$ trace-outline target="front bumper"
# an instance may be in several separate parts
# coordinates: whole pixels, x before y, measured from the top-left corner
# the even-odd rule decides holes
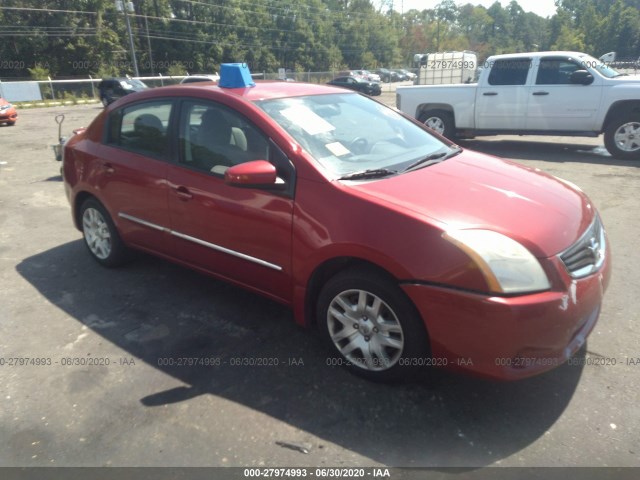
[[[9,122],[14,122],[16,121],[18,116],[17,111],[13,110],[9,110],[0,114],[0,123]]]
[[[515,380],[535,375],[557,367],[569,359],[584,343],[597,322],[604,293],[609,282],[611,271],[610,255],[608,251],[606,259],[599,271],[585,278],[572,280],[563,270],[559,260],[557,267],[566,288],[533,294],[510,297],[497,297],[426,285],[408,283],[401,286],[418,309],[425,323],[430,338],[432,358],[429,364],[472,373],[480,376],[501,380]]]

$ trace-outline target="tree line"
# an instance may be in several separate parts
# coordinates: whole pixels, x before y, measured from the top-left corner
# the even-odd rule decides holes
[[[132,11],[125,12],[128,1],[101,0],[3,0],[0,7],[0,78],[99,76],[133,74],[127,23],[128,18],[140,75],[202,73],[217,71],[221,62],[243,61],[256,71],[274,71],[280,67],[298,71],[326,71],[353,68],[412,66],[413,54],[452,50],[471,50],[477,52],[481,60],[492,54],[536,50],[578,50],[597,56],[615,50],[619,57],[636,59],[640,54],[640,0],[556,0],[557,13],[548,19],[523,10],[515,0],[503,7],[498,1],[488,8],[471,4],[457,4],[452,0],[443,0],[434,8],[398,13],[390,0],[308,0],[131,0]]]

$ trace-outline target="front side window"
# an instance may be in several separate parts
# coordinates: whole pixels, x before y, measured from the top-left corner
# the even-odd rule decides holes
[[[502,60],[496,60],[492,66],[488,81],[490,85],[502,86],[507,85],[525,85],[527,80],[528,73],[530,69],[531,63],[531,59],[504,59]]]
[[[574,62],[568,60],[560,59],[547,58],[541,60],[536,80],[536,85],[566,85],[570,84],[570,75],[574,72],[582,68]]]
[[[590,69],[588,68],[594,69],[603,76],[607,78],[615,78],[624,75],[602,61],[587,55],[582,55],[584,56],[579,56],[579,61],[583,69],[585,68]]]
[[[168,138],[167,133],[173,102],[168,99],[137,104],[117,110],[111,113],[108,124],[107,144],[140,154],[161,159],[166,159],[168,150]]]
[[[210,173],[222,175],[230,166],[255,160],[269,160],[271,146],[267,138],[252,124],[239,114],[215,103],[192,101],[185,101],[182,106],[180,122],[180,146],[181,152],[180,161],[183,165]]]

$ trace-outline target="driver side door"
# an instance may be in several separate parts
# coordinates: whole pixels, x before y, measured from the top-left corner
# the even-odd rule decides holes
[[[261,292],[275,299],[289,301],[291,294],[291,245],[293,201],[293,185],[295,178],[293,167],[282,151],[255,125],[237,112],[220,104],[202,100],[186,100],[181,103],[179,118],[179,160],[170,166],[168,174],[170,214],[175,245],[178,258],[196,268]],[[287,188],[278,191],[265,188],[243,188],[226,184],[223,176],[229,166],[260,159],[275,164],[280,178],[287,184]]]
[[[597,76],[590,85],[575,84],[570,82],[570,75],[577,70],[585,70],[577,61],[564,57],[547,57],[540,60],[534,86],[529,87],[529,100],[526,129],[530,130],[583,131],[597,130],[596,123],[596,116],[598,112],[602,95],[602,87]]]

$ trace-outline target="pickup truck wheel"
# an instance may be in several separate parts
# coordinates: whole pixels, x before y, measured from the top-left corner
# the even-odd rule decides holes
[[[623,159],[634,160],[640,159],[640,116],[631,114],[619,117],[610,122],[605,131],[604,138],[606,150],[614,157]]]
[[[416,373],[418,365],[425,365],[425,358],[429,357],[428,337],[420,316],[400,288],[385,276],[369,269],[357,268],[341,272],[329,280],[321,291],[317,305],[318,325],[325,339],[338,357],[333,365],[345,365],[355,374],[375,381],[395,381],[406,377],[411,373]]]
[[[451,139],[455,137],[455,126],[453,117],[450,113],[443,110],[430,110],[421,115],[420,119],[427,127],[444,136]]]

